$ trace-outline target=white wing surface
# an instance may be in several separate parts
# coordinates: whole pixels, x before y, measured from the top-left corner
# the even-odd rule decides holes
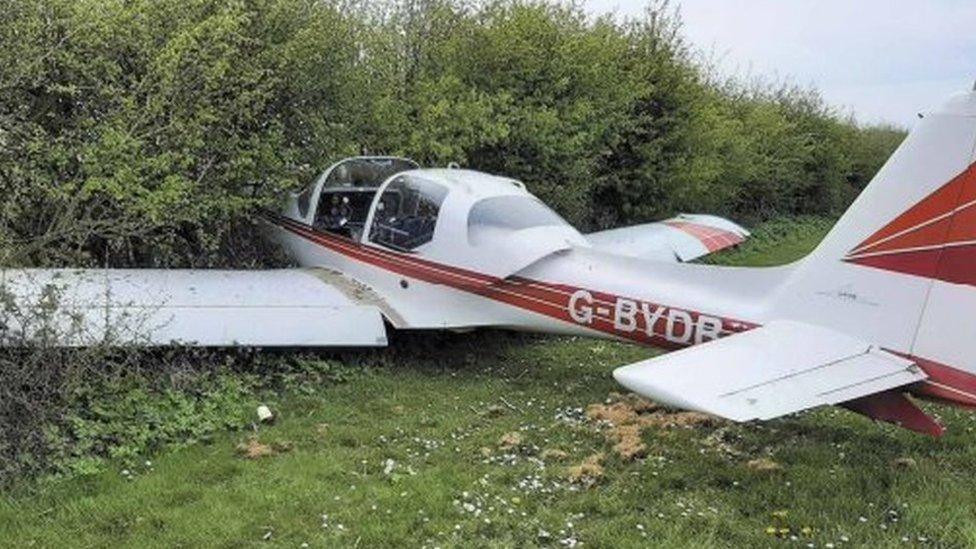
[[[776,321],[753,330],[619,368],[613,373],[618,382],[637,393],[662,403],[685,409],[700,411],[738,421],[772,418],[823,405],[841,403],[922,380],[927,377],[913,362],[882,350],[868,343],[822,327],[790,321]]]
[[[8,345],[26,344],[39,340],[58,345],[89,345],[102,342],[117,345],[160,345],[179,344],[201,346],[384,346],[387,340],[383,318],[376,305],[360,303],[337,285],[330,285],[309,271],[291,269],[256,271],[134,269],[5,269],[0,272],[0,343]]]
[[[662,221],[614,229],[587,234],[586,237],[594,248],[619,255],[666,262],[686,262],[743,242],[750,235],[746,229],[726,219],[708,215],[682,214],[674,218]]]

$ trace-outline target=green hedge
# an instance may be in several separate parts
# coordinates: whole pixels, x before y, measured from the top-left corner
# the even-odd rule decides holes
[[[718,81],[697,63],[681,37],[680,22],[666,3],[654,4],[643,18],[623,23],[589,18],[574,4],[504,1],[471,4],[462,0],[430,0],[363,4],[314,0],[16,0],[0,11],[0,256],[4,264],[168,265],[172,266],[247,265],[260,262],[253,223],[259,208],[273,206],[285,190],[298,188],[333,159],[362,151],[408,155],[433,166],[451,162],[517,177],[584,230],[651,220],[680,210],[713,212],[749,222],[785,214],[834,214],[854,196],[904,135],[898,128],[861,128],[833,114],[815,92],[784,86],[748,86]]]

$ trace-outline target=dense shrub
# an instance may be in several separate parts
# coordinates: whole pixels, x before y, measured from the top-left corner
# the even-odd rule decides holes
[[[451,162],[517,177],[583,229],[644,221],[684,210],[711,211],[750,221],[777,214],[834,213],[860,188],[903,135],[899,130],[859,127],[833,115],[814,91],[718,82],[697,64],[681,36],[680,22],[665,2],[653,4],[642,19],[625,22],[587,17],[576,4],[503,0],[472,5],[460,0],[357,3],[304,0],[19,0],[5,2],[0,14],[0,240],[4,263],[192,266],[247,265],[262,261],[254,246],[257,214],[337,157],[363,151],[410,155],[429,165]]]
[[[130,466],[163,446],[178,446],[206,440],[219,432],[246,428],[256,421],[255,408],[260,403],[274,404],[279,394],[316,394],[358,373],[358,369],[319,355],[246,350],[226,351],[178,349],[133,352],[96,349],[33,348],[0,353],[0,488],[37,474],[77,475],[99,471],[110,458]]]

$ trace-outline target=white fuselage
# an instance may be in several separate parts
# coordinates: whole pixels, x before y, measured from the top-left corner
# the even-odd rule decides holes
[[[624,339],[667,348],[683,347],[751,328],[764,321],[763,294],[785,276],[785,269],[764,269],[759,276],[751,269],[747,277],[744,269],[661,263],[618,256],[583,247],[572,248],[549,255],[505,279],[428,260],[416,254],[401,252],[319,231],[285,218],[277,227],[277,239],[302,266],[334,269],[366,285],[382,296],[398,316],[393,326],[402,329],[456,329],[490,326],[549,333],[574,334]],[[706,279],[723,278],[722,291],[712,291]]]

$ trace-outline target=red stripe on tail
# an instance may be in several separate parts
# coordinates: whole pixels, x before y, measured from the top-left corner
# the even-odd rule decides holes
[[[871,235],[847,254],[845,261],[875,268],[959,284],[976,285],[976,163]]]

